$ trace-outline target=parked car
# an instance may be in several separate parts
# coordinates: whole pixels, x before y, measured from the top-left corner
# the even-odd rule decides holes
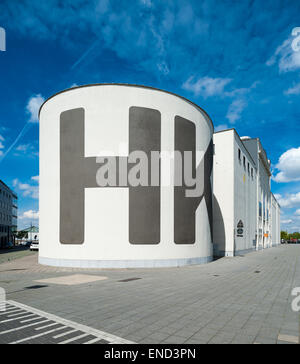
[[[39,249],[39,242],[35,241],[33,241],[30,246],[30,251],[38,251]]]

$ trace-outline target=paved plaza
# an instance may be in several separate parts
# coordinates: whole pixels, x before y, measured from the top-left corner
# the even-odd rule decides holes
[[[63,325],[62,332],[74,331],[73,342],[111,342],[129,342],[154,344],[189,343],[256,343],[260,344],[297,343],[299,335],[299,313],[292,312],[291,303],[294,298],[291,294],[293,287],[300,287],[300,245],[285,245],[233,258],[223,258],[206,265],[171,268],[152,269],[90,270],[55,268],[37,265],[37,254],[0,264],[0,286],[6,290],[9,311],[16,311],[9,315],[7,311],[0,320],[0,342],[27,342],[21,329],[14,331],[18,326],[24,325],[14,314],[20,313],[21,321],[34,319],[37,314],[41,320],[51,320],[40,326],[53,325],[38,332],[37,327],[28,332],[27,339],[35,335],[34,342],[51,342],[61,334],[59,325]],[[5,330],[4,325],[8,325],[13,317],[13,328]],[[72,341],[72,337],[61,336],[63,342]],[[9,339],[4,332],[10,330]]]

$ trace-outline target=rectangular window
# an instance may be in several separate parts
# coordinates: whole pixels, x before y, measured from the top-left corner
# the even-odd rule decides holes
[[[262,217],[262,204],[263,203],[259,202],[259,217]]]
[[[238,158],[240,162],[241,160],[241,151],[242,150],[238,149]]]
[[[246,159],[244,155],[243,160],[243,165],[245,169],[246,167]]]

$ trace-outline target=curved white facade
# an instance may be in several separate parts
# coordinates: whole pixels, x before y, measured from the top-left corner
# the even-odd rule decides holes
[[[103,85],[99,84],[74,88],[60,93],[47,100],[40,110],[40,241],[39,262],[46,265],[96,268],[155,267],[205,263],[212,260],[212,188],[212,142],[213,126],[207,114],[197,106],[179,96],[155,89],[140,86],[122,85]],[[127,161],[129,152],[141,149],[148,155],[153,150],[161,151],[159,185],[152,187],[130,187],[119,184],[111,187],[99,187],[96,182],[98,164],[96,157],[116,155],[119,160]],[[194,169],[197,173],[200,195],[195,197],[186,197],[186,187],[174,187],[174,175],[168,155],[178,149],[195,153]],[[166,183],[169,177],[171,183]]]

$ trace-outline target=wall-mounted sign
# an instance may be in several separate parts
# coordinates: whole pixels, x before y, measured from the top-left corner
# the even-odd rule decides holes
[[[243,220],[240,220],[237,225],[237,228],[243,228],[244,226],[244,225],[242,221]]]
[[[244,233],[244,225],[242,221],[243,220],[240,220],[237,225],[237,237],[243,237]]]
[[[237,235],[242,237],[243,235],[244,230],[240,228],[241,229],[237,229]]]

